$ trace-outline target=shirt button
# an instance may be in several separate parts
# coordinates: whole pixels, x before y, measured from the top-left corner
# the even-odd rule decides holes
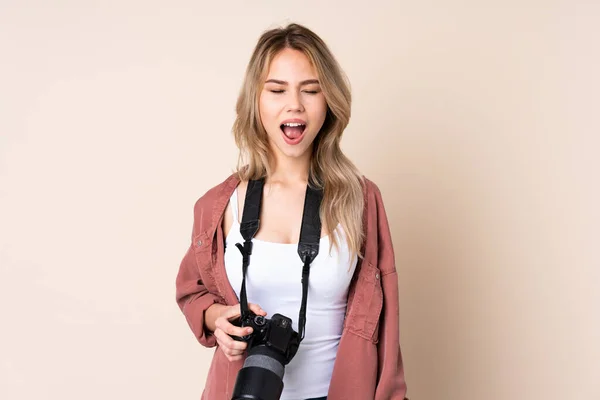
[[[380,277],[381,276],[377,273],[375,276],[376,279],[379,279]]]
[[[199,240],[198,239],[197,246],[201,246],[202,244],[202,242],[203,241]]]

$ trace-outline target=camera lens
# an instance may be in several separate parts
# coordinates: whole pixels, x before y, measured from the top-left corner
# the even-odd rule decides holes
[[[270,319],[255,315],[250,319],[255,328],[253,340],[249,345],[246,359],[238,374],[234,388],[232,400],[279,400],[283,389],[283,379],[285,371],[285,366],[294,356],[298,348],[299,342],[297,334],[292,330],[292,319],[276,313]]]
[[[260,345],[249,350],[247,358],[243,366],[238,375],[234,388],[232,400],[279,400],[283,389],[284,364],[285,360],[282,355],[264,345]]]

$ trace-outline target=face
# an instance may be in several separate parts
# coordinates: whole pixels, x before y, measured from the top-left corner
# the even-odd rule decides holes
[[[295,158],[310,157],[313,142],[320,130],[326,117],[327,107],[326,101],[320,87],[317,75],[308,57],[298,50],[284,49],[274,57],[270,65],[269,69],[259,101],[260,116],[268,137],[269,144],[277,159],[282,157]]]

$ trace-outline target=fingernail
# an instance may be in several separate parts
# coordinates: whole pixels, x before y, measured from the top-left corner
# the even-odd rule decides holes
[[[247,328],[249,329],[246,329],[247,334],[251,334],[252,332],[252,328]]]

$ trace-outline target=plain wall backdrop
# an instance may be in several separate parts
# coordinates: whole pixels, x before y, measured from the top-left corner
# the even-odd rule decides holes
[[[343,148],[364,174],[380,186],[391,225],[399,274],[402,346],[410,400],[600,400],[600,208],[600,79],[600,4],[596,1],[456,1],[393,2],[169,1],[0,1],[0,400],[199,399],[213,351],[199,346],[175,303],[175,275],[189,243],[194,201],[230,174],[238,157],[231,132],[235,101],[251,51],[262,31],[293,21],[307,25],[326,41],[349,76],[353,94],[353,115],[343,138]]]

